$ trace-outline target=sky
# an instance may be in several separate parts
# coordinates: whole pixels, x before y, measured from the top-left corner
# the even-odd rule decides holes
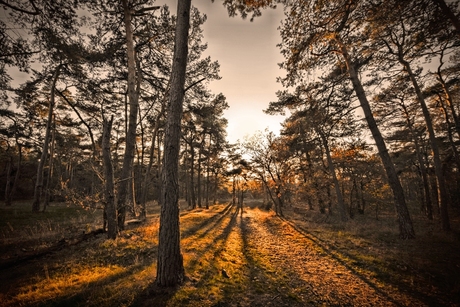
[[[198,8],[200,12],[207,15],[207,20],[204,25],[204,42],[208,42],[208,49],[204,56],[211,56],[212,60],[219,62],[221,80],[209,82],[209,89],[215,94],[221,93],[225,95],[230,108],[224,113],[224,117],[228,120],[227,139],[230,143],[234,143],[267,128],[278,135],[284,117],[268,115],[262,112],[268,107],[270,101],[276,101],[276,91],[282,89],[281,85],[276,82],[276,78],[285,74],[279,69],[278,64],[284,60],[276,46],[280,41],[278,27],[283,17],[283,11],[281,7],[274,10],[267,10],[252,22],[248,18],[244,20],[240,17],[229,17],[226,9],[219,0],[213,3],[209,0],[195,0],[191,3]],[[157,0],[156,5],[168,4],[172,13],[176,15],[176,6],[177,0]]]

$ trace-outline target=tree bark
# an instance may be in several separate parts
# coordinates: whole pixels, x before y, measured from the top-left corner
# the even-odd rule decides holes
[[[141,209],[140,216],[141,220],[145,220],[146,218],[146,204],[149,184],[149,180],[152,167],[154,159],[155,159],[154,154],[155,144],[157,136],[160,126],[160,118],[163,114],[165,112],[161,112],[159,116],[157,116],[157,117],[154,128],[152,134],[150,151],[149,152],[149,162],[143,179],[142,188],[142,192]]]
[[[456,146],[453,134],[451,127],[450,116],[447,107],[444,103],[444,99],[439,94],[439,103],[443,113],[447,127],[447,134],[452,150],[452,151],[456,165],[458,170],[460,170],[460,156]]]
[[[343,221],[347,221],[346,210],[342,192],[341,191],[338,179],[336,174],[331,155],[329,146],[328,141],[326,137],[322,131],[321,132],[319,128],[317,129],[316,129],[321,138],[325,151],[328,163],[328,167],[332,177],[337,199],[340,214],[342,222]]]
[[[51,139],[51,144],[49,160],[48,176],[47,176],[44,201],[43,212],[45,212],[49,204],[51,196],[50,188],[51,182],[53,175],[54,154],[55,148],[55,144],[56,126],[55,117],[53,114],[53,127]]]
[[[210,133],[209,136],[209,145],[208,154],[206,158],[206,173],[205,192],[205,205],[206,209],[209,209],[209,189],[210,179],[209,181],[210,173],[210,162],[211,150],[212,138]]]
[[[419,163],[420,171],[422,179],[423,185],[425,204],[425,211],[428,219],[433,221],[433,213],[431,197],[430,192],[428,175],[427,171],[421,150],[421,147],[418,141],[418,139],[413,127],[412,123],[410,119],[409,113],[405,105],[401,102],[401,107],[403,110],[409,130],[412,135],[413,140],[415,148],[416,157]]]
[[[175,35],[175,45],[172,70],[171,75],[171,84],[170,99],[168,109],[164,145],[164,164],[162,172],[162,182],[160,200],[161,205],[157,271],[156,281],[157,285],[164,287],[176,286],[184,281],[185,273],[180,245],[179,210],[179,185],[178,181],[179,169],[179,157],[180,145],[181,123],[183,108],[184,89],[188,50],[188,37],[190,14],[191,0],[178,0],[177,15],[177,21]]]
[[[113,115],[109,122],[104,117],[103,122],[102,150],[103,165],[104,179],[104,200],[105,204],[104,208],[107,221],[107,239],[116,239],[118,232],[118,227],[116,205],[115,199],[113,166],[112,163],[110,145],[110,139],[113,120]]]
[[[377,125],[368,101],[363,87],[353,64],[349,56],[346,46],[342,44],[341,49],[342,55],[346,63],[348,72],[354,89],[359,101],[369,128],[376,143],[377,148],[388,179],[389,184],[394,196],[396,210],[398,218],[399,228],[399,234],[402,239],[411,239],[415,238],[415,234],[410,216],[405,199],[404,192],[399,179],[397,175],[396,170],[387,149],[385,142]]]
[[[195,172],[194,173],[195,167],[195,149],[193,145],[193,138],[190,143],[190,154],[191,152],[190,161],[190,182],[189,180],[190,186],[189,185],[190,192],[189,190],[190,202],[193,210],[197,207],[195,189],[195,184],[194,180]]]
[[[123,231],[129,192],[129,188],[131,180],[134,157],[136,137],[136,133],[138,110],[139,106],[138,101],[140,81],[138,77],[136,89],[136,67],[134,43],[133,31],[131,21],[132,17],[131,8],[129,7],[128,0],[122,0],[124,12],[124,18],[126,37],[128,65],[128,99],[129,109],[128,128],[126,134],[126,139],[125,150],[121,175],[118,185],[118,200],[117,205],[118,217],[118,228]]]
[[[202,141],[198,149],[198,158],[197,163],[198,161],[197,172],[197,199],[198,207],[201,208],[202,206],[202,192],[201,179],[202,173],[201,175],[202,170],[201,165],[201,159],[203,143]]]
[[[52,80],[50,95],[50,100],[44,140],[41,156],[38,164],[37,171],[37,175],[34,192],[34,198],[32,206],[32,212],[39,212],[40,210],[41,195],[42,195],[44,176],[44,168],[45,162],[48,156],[48,149],[50,140],[51,126],[52,122],[55,103],[55,94],[56,90],[55,87],[61,71],[62,64],[59,64],[57,67]]]
[[[437,75],[437,79],[440,83],[444,92],[446,101],[448,105],[452,115],[455,125],[455,129],[458,136],[460,139],[460,120],[457,114],[454,103],[452,97],[452,95],[442,75],[441,70],[441,64],[438,68]],[[441,57],[441,62],[442,60],[442,55]]]
[[[6,170],[6,177],[5,196],[5,206],[11,206],[12,203],[11,200],[10,196],[11,192],[11,186],[12,182],[11,178],[11,174],[13,167],[13,157],[12,155],[7,163]]]
[[[439,149],[436,138],[431,118],[431,116],[422,93],[415,76],[411,69],[410,64],[399,56],[399,61],[404,67],[408,74],[413,86],[420,104],[425,121],[426,127],[428,131],[429,137],[435,169],[435,175],[437,179],[440,200],[439,202],[440,206],[441,220],[443,230],[447,231],[450,230],[450,223],[447,208],[449,201],[448,194],[442,169],[442,163],[440,157]]]

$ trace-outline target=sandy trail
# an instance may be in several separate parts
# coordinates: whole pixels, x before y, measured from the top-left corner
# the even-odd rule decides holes
[[[359,272],[342,261],[339,256],[323,246],[320,241],[311,234],[300,229],[290,222],[256,209],[257,210],[246,210],[239,224],[243,236],[243,240],[248,245],[244,247],[267,261],[275,270],[274,274],[280,274],[285,281],[285,286],[277,291],[281,294],[273,299],[273,305],[283,305],[282,301],[286,294],[294,296],[299,306],[426,306],[423,302],[405,293],[390,285],[384,284],[377,279],[364,272]]]

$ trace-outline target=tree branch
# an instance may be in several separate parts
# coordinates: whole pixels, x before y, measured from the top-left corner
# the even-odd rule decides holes
[[[193,83],[186,88],[185,87],[184,93],[191,88],[199,83],[200,83],[205,80],[207,79],[205,77]]]
[[[29,2],[31,3],[35,10],[36,11],[30,11],[20,8],[16,6],[14,6],[2,0],[0,0],[0,4],[1,4],[14,10],[20,12],[31,15],[37,15],[40,13],[36,6],[35,6],[34,2],[30,0]]]
[[[142,16],[147,15],[147,12],[152,11],[154,11],[161,8],[161,6],[155,6],[153,7],[143,8],[134,12],[133,15],[134,16]]]

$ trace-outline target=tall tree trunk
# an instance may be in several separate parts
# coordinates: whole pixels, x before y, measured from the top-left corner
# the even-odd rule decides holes
[[[232,186],[232,206],[235,206],[236,204],[236,177],[237,176],[233,175]]]
[[[193,140],[191,141],[190,150],[191,154],[190,159],[190,183],[189,190],[190,202],[193,210],[197,207],[195,189],[194,177],[195,173],[194,171],[195,167],[194,163],[195,159],[195,150],[192,144],[193,144]]]
[[[444,99],[439,94],[439,102],[441,109],[442,109],[446,124],[447,128],[447,134],[452,150],[452,151],[456,165],[458,170],[460,170],[460,156],[456,146],[453,134],[451,127],[450,116],[448,111],[447,108],[444,103]]]
[[[103,165],[104,181],[104,208],[105,212],[104,213],[107,220],[107,235],[108,239],[116,239],[118,232],[118,227],[116,205],[115,199],[114,182],[114,176],[113,169],[110,146],[110,139],[113,120],[113,115],[109,122],[104,117],[103,122],[102,150]]]
[[[157,134],[157,178],[160,178],[162,173],[162,152],[161,148],[163,148],[164,142],[164,132],[162,132],[160,129]]]
[[[205,203],[206,209],[209,209],[209,189],[210,179],[209,181],[210,173],[210,161],[211,145],[212,141],[211,138],[211,134],[209,134],[209,149],[208,154],[206,158],[206,173],[205,192]]]
[[[50,190],[51,180],[53,176],[54,153],[55,149],[55,144],[56,126],[55,117],[53,114],[53,127],[51,139],[51,144],[49,160],[48,176],[47,176],[44,201],[43,212],[45,212],[47,207],[48,207],[50,200],[51,194]]]
[[[202,173],[201,162],[202,148],[203,144],[201,143],[199,147],[198,158],[197,163],[198,161],[197,174],[197,197],[198,207],[201,208],[202,206],[202,196],[201,177]]]
[[[440,83],[444,92],[446,101],[451,112],[455,125],[455,129],[459,138],[460,138],[460,120],[459,118],[453,102],[452,95],[442,75],[441,70],[441,64],[438,68],[437,73],[437,79]]]
[[[340,185],[335,172],[335,168],[332,159],[329,146],[328,141],[326,137],[322,131],[318,128],[319,129],[316,129],[321,138],[325,151],[328,163],[328,167],[332,177],[338,203],[339,210],[342,222],[347,220],[346,211],[345,205],[342,192],[341,193]]]
[[[185,180],[184,185],[184,191],[185,199],[187,202],[188,208],[192,208],[192,205],[190,193],[190,180],[189,173],[188,162],[187,162],[189,158],[188,155],[188,143],[184,141],[184,147],[183,151],[184,159],[183,157],[184,163],[183,167],[184,171],[184,176]]]
[[[185,277],[185,273],[180,245],[179,210],[179,185],[178,181],[179,169],[179,160],[181,125],[183,106],[185,76],[187,63],[188,49],[188,37],[190,14],[191,0],[178,0],[174,55],[171,76],[171,89],[170,100],[168,108],[164,147],[164,164],[162,174],[162,183],[160,199],[161,206],[157,270],[156,283],[160,286],[175,286],[182,283]]]
[[[48,149],[50,140],[51,126],[52,122],[55,103],[55,94],[56,90],[55,87],[61,71],[62,64],[57,66],[54,74],[51,86],[49,107],[44,140],[41,156],[38,164],[34,194],[34,198],[32,206],[32,212],[39,212],[40,210],[41,197],[43,188],[44,174],[44,166],[48,156]]]
[[[418,141],[418,138],[414,130],[412,123],[410,119],[409,113],[405,105],[401,102],[401,106],[403,110],[409,130],[412,135],[413,142],[414,142],[416,157],[419,163],[420,171],[422,179],[424,193],[425,207],[425,212],[429,220],[433,220],[433,211],[430,190],[429,186],[429,182],[427,170],[424,159],[422,154],[420,145]]]
[[[5,194],[5,204],[6,206],[10,206],[12,205],[13,197],[15,193],[19,179],[20,175],[22,159],[22,145],[16,140],[18,151],[18,155],[17,166],[15,176],[13,181],[11,183],[11,178],[8,180],[6,189]],[[13,161],[11,159],[11,167]],[[9,171],[8,173],[7,172],[9,178]]]
[[[347,66],[347,69],[355,91],[365,116],[366,121],[376,143],[377,148],[388,179],[388,181],[393,193],[398,220],[400,237],[404,239],[410,239],[415,238],[415,234],[409,212],[405,201],[404,192],[399,179],[397,175],[396,170],[387,149],[385,142],[377,125],[368,101],[363,87],[353,64],[348,54],[347,48],[342,43],[341,48],[342,54]]]
[[[165,108],[162,102],[161,110],[157,116],[155,122],[154,128],[152,132],[151,143],[149,154],[149,162],[143,179],[142,186],[142,195],[141,206],[140,211],[141,209],[140,216],[141,220],[146,220],[146,205],[147,197],[149,186],[149,182],[151,179],[151,175],[150,175],[153,164],[155,158],[154,154],[155,144],[160,127],[160,121],[164,114]],[[160,149],[158,146],[158,152]]]
[[[11,206],[12,202],[10,197],[12,186],[11,174],[13,167],[13,156],[10,156],[10,158],[8,162],[7,161],[6,172],[6,177],[5,196],[5,206]]]
[[[149,154],[149,161],[143,180],[142,187],[142,191],[141,210],[140,217],[143,221],[146,217],[146,201],[148,192],[149,182],[151,180],[150,175],[154,159],[155,159],[154,155],[154,151],[156,139],[159,127],[158,118],[155,124],[152,134],[152,140],[150,149]]]
[[[136,131],[138,111],[139,106],[138,101],[140,81],[140,78],[138,78],[136,87],[136,67],[134,43],[133,32],[131,21],[132,17],[131,8],[128,3],[128,0],[122,0],[124,15],[124,19],[127,47],[128,69],[128,98],[129,110],[128,127],[126,135],[125,153],[124,153],[122,169],[118,185],[118,198],[117,202],[118,220],[118,228],[123,231],[129,193],[129,189],[132,173],[134,157],[136,137]]]
[[[213,171],[214,178],[213,193],[213,203],[214,205],[217,204],[217,195],[219,184],[219,182],[218,171]]]
[[[259,174],[259,176],[263,184],[264,189],[265,187],[264,204],[268,204],[269,200],[270,201],[273,203],[275,212],[276,214],[280,214],[278,212],[278,202],[274,195],[273,194],[268,184],[268,182],[266,178],[265,178],[263,174]]]
[[[405,61],[400,54],[399,61],[404,67],[410,78],[420,104],[425,121],[426,127],[428,131],[429,137],[432,153],[435,170],[435,174],[437,179],[440,200],[439,204],[440,204],[441,221],[443,230],[447,231],[450,230],[450,224],[449,217],[447,209],[449,201],[448,191],[447,190],[443,173],[439,150],[432,122],[431,116],[422,93],[415,76],[410,66],[409,62]]]

